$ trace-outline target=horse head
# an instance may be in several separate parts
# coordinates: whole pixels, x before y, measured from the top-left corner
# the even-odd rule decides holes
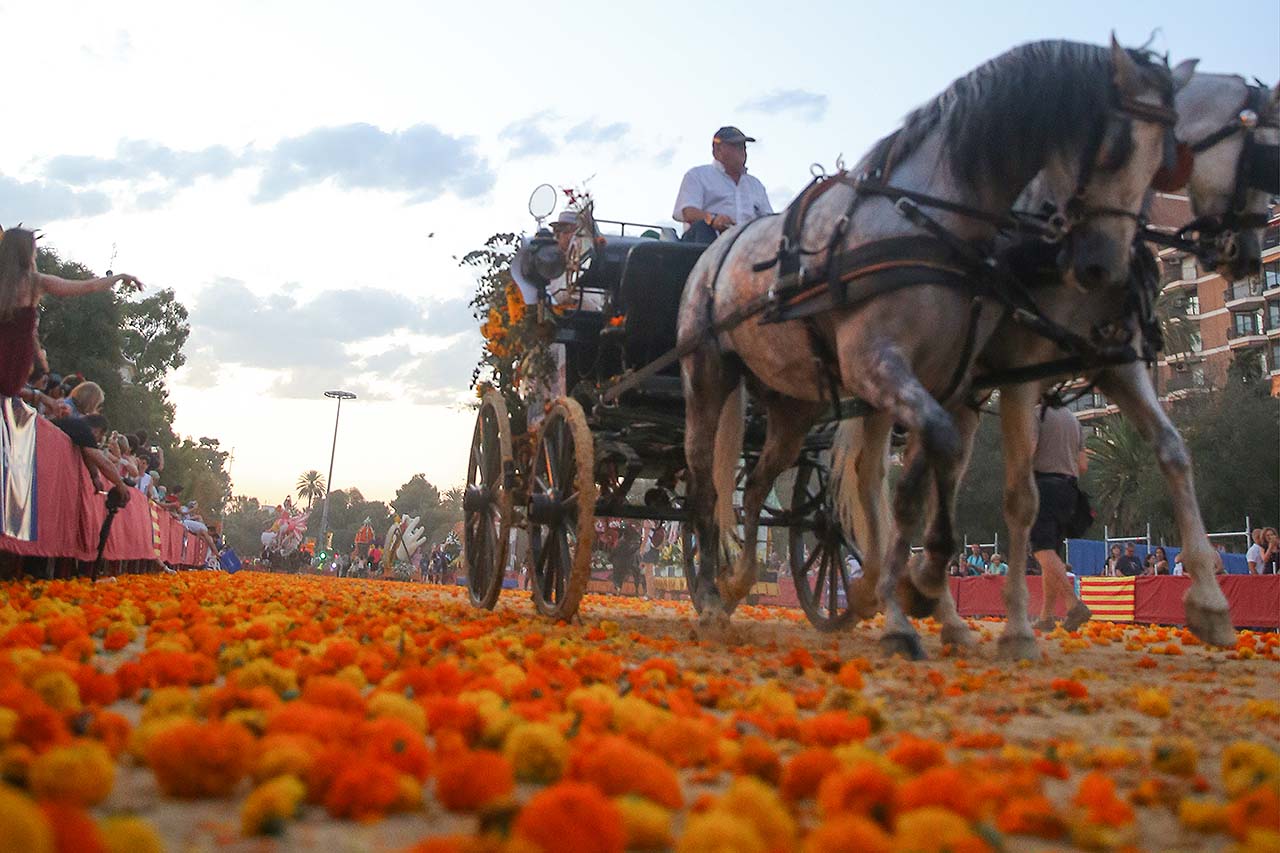
[[[1193,73],[1198,60],[1186,60],[1174,70],[1175,81],[1183,79],[1175,97],[1179,116],[1175,132],[1182,158],[1191,158],[1191,166],[1184,180],[1195,218],[1184,230],[1198,232],[1206,265],[1232,280],[1259,273],[1262,233],[1268,221],[1270,198],[1280,193],[1277,163],[1280,158],[1280,86],[1272,90],[1236,75]]]

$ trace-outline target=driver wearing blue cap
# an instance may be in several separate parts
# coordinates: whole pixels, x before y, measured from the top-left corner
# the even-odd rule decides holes
[[[674,207],[673,218],[686,224],[684,241],[709,244],[720,233],[736,224],[743,224],[761,216],[773,213],[765,188],[758,179],[747,173],[746,164],[747,156],[746,143],[757,141],[734,126],[726,126],[717,130],[713,137],[713,163],[692,168],[684,175]]]

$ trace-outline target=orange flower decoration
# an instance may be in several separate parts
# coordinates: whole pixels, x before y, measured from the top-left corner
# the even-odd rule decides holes
[[[1134,812],[1131,805],[1117,797],[1114,780],[1095,770],[1084,778],[1074,799],[1075,804],[1086,809],[1086,820],[1091,823],[1117,827],[1122,827],[1134,821]]]
[[[324,797],[324,804],[329,813],[335,817],[366,821],[376,820],[391,810],[398,800],[400,792],[397,772],[390,766],[368,759],[357,759],[337,774]]]
[[[240,725],[218,721],[207,722],[183,721],[159,731],[151,740],[146,749],[147,762],[154,772],[161,790],[168,795],[186,798],[227,796],[249,771],[255,756],[254,738]]]
[[[1057,839],[1064,835],[1066,828],[1064,821],[1056,812],[1051,802],[1043,794],[1029,797],[1020,797],[1009,801],[1001,811],[997,819],[997,825],[1002,833],[1018,835],[1029,835],[1049,839]]]
[[[902,783],[897,792],[897,807],[904,811],[932,806],[942,807],[970,819],[977,819],[982,806],[974,786],[974,780],[954,766],[940,766],[929,769],[919,776]]]
[[[454,811],[474,811],[499,798],[510,794],[514,788],[513,770],[509,761],[499,754],[487,751],[468,751],[450,757],[440,768],[437,779],[437,797],[447,810]]]
[[[804,750],[789,761],[783,771],[780,783],[781,792],[785,798],[795,801],[814,797],[823,779],[828,775],[841,767],[841,763],[830,750],[818,748]]]
[[[581,746],[571,758],[569,777],[593,784],[610,797],[636,793],[668,808],[680,808],[684,803],[678,779],[673,768],[656,755],[620,737],[607,736]]]
[[[864,762],[852,768],[831,773],[823,779],[818,789],[818,804],[823,815],[829,817],[844,813],[855,813],[869,816],[882,823],[887,823],[893,810],[896,793],[895,781],[882,769],[872,763]]]
[[[819,714],[801,722],[801,735],[803,742],[809,745],[833,747],[856,741],[863,741],[871,734],[871,724],[867,718],[837,711]]]
[[[932,740],[919,738],[905,731],[900,737],[896,745],[885,754],[892,761],[907,769],[918,773],[930,767],[943,763],[946,757],[944,745]]]
[[[857,815],[839,815],[818,826],[805,840],[804,853],[848,853],[853,850],[862,853],[890,853],[893,848],[892,839],[882,828],[870,819]]]
[[[532,797],[519,814],[514,825],[514,836],[544,853],[623,853],[626,837],[622,815],[618,807],[591,785],[574,782],[560,782],[541,791]]]

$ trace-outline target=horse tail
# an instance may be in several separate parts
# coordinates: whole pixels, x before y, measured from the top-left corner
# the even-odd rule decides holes
[[[716,492],[716,515],[722,543],[732,543],[737,520],[733,504],[737,467],[742,454],[745,428],[745,392],[743,384],[739,382],[726,399],[719,418],[713,455],[713,481]]]
[[[879,498],[870,505],[865,505],[861,498],[863,488],[867,485],[860,482],[859,463],[862,453],[886,453],[887,434],[883,436],[867,434],[867,419],[845,419],[838,426],[833,438],[830,487],[834,496],[837,517],[844,530],[849,531],[853,539],[862,548],[877,547],[888,522],[886,515],[888,503],[888,479],[883,477]],[[874,564],[879,562],[871,555],[864,554],[864,558],[871,557]],[[873,516],[879,523],[873,526]]]

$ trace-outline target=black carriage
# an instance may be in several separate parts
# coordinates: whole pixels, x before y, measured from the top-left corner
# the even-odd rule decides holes
[[[526,244],[512,264],[517,280],[534,280],[541,314],[555,323],[554,342],[562,346],[563,393],[542,401],[524,401],[528,410],[542,415],[532,427],[510,417],[502,394],[491,388],[482,396],[473,435],[464,501],[465,533],[463,552],[471,601],[478,607],[493,608],[501,591],[513,527],[528,532],[534,603],[540,613],[559,620],[575,616],[589,580],[596,518],[649,519],[679,524],[685,582],[694,604],[698,542],[684,502],[684,401],[678,360],[674,357],[679,302],[687,277],[706,246],[679,242],[673,229],[596,219],[589,201],[578,213],[574,242],[562,253],[545,230]],[[850,556],[861,557],[837,520],[828,486],[832,422],[811,432],[797,465],[776,491],[780,500],[766,505],[760,524],[788,528],[788,563],[800,605],[816,628],[830,631],[852,622]],[[748,409],[742,470],[747,470],[764,441],[763,416]],[[548,285],[564,270],[558,301]]]

